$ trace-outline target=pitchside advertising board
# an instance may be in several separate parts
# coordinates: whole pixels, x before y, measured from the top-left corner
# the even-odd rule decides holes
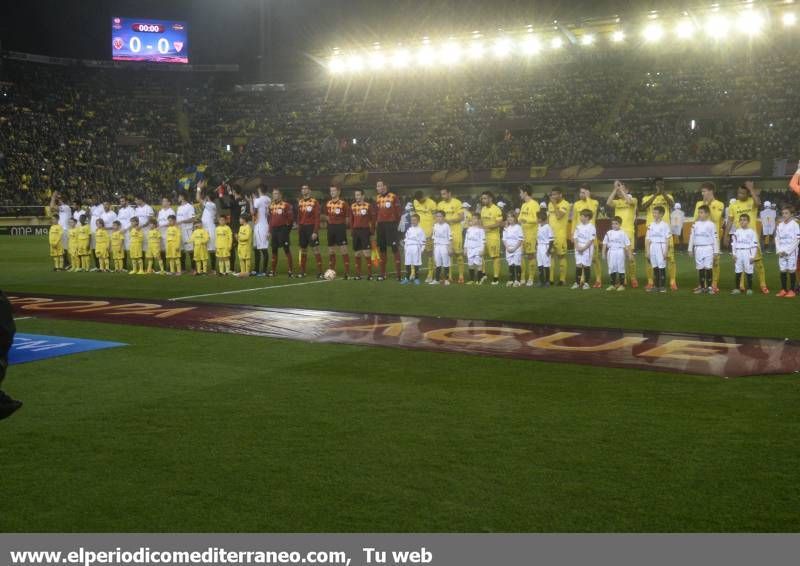
[[[128,61],[188,64],[188,28],[186,22],[135,18],[113,17],[111,34],[112,50],[112,59],[116,61]]]
[[[49,226],[15,225],[0,225],[0,236],[28,237],[41,236],[47,236],[49,232]]]

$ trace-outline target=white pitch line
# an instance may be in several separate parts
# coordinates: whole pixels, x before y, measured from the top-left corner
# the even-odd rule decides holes
[[[204,297],[224,295],[234,294],[257,291],[305,285],[323,283],[329,282],[326,280],[315,280],[305,282],[276,285],[245,289],[203,294],[173,298],[167,299],[170,301],[174,301],[185,300]]]
[[[25,317],[17,317],[13,319],[16,321],[25,320],[29,319],[33,319],[35,317],[31,316],[27,316]]]

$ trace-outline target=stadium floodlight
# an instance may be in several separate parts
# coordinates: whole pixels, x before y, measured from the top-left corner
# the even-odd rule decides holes
[[[765,22],[763,16],[758,12],[751,10],[746,10],[740,14],[737,20],[737,28],[748,35],[757,35],[762,31]]]
[[[347,68],[350,72],[360,72],[363,68],[364,63],[362,57],[358,55],[352,55],[348,57],[346,62]]]
[[[782,17],[782,22],[785,27],[790,27],[794,26],[797,22],[797,15],[793,12],[785,12]]]
[[[730,25],[727,19],[721,15],[714,15],[708,19],[705,26],[705,30],[708,36],[716,40],[723,39],[729,31]]]
[[[687,39],[691,38],[695,31],[695,26],[691,19],[687,18],[682,18],[676,26],[675,32],[678,38],[683,39]]]
[[[419,48],[416,54],[416,60],[417,64],[424,67],[428,67],[434,63],[434,50],[428,45],[426,44]]]
[[[658,23],[654,22],[646,26],[643,32],[643,36],[645,41],[651,43],[655,43],[661,40],[664,34],[663,27]]]
[[[584,34],[581,38],[581,45],[586,46],[590,46],[594,44],[595,38],[593,34]]]
[[[611,38],[612,42],[616,43],[620,43],[624,41],[625,37],[624,31],[620,30],[616,30],[612,33]]]
[[[563,40],[560,36],[556,36],[551,39],[550,44],[551,48],[554,49],[559,49],[564,46],[563,45]]]
[[[491,50],[496,58],[505,58],[510,54],[512,45],[510,39],[505,37],[501,37],[496,39]]]
[[[454,65],[460,62],[461,58],[461,48],[457,42],[450,41],[442,45],[440,59],[446,65]]]
[[[541,48],[540,43],[537,37],[532,34],[527,34],[525,38],[521,41],[521,50],[524,55],[529,56],[537,54]]]
[[[345,71],[346,67],[345,63],[339,55],[335,55],[329,60],[328,67],[329,71],[333,74],[339,74]]]
[[[483,57],[485,50],[484,46],[482,42],[478,40],[475,40],[470,43],[468,50],[468,54],[469,58],[474,59],[480,59]]]
[[[371,70],[381,70],[385,68],[385,59],[384,55],[380,52],[373,52],[369,57],[368,65]]]
[[[405,68],[410,64],[411,56],[408,50],[402,48],[397,50],[392,54],[391,61],[392,66],[397,69],[401,69]]]

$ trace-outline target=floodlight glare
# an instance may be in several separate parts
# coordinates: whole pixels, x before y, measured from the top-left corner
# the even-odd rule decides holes
[[[385,58],[383,54],[379,52],[375,52],[370,55],[369,60],[369,68],[372,70],[382,70],[385,65]]]
[[[692,21],[688,18],[684,18],[676,25],[676,34],[678,38],[683,39],[690,39],[696,29]]]
[[[492,50],[495,57],[499,58],[503,58],[509,55],[511,51],[511,41],[507,38],[502,37],[497,39],[494,43]]]
[[[797,15],[793,12],[785,12],[782,17],[782,22],[785,27],[790,27],[795,25],[797,21]]]
[[[363,59],[358,55],[351,55],[347,60],[347,67],[349,71],[354,72],[358,72],[362,70],[363,66]]]
[[[340,74],[346,70],[346,66],[344,62],[341,57],[337,56],[333,56],[330,60],[328,65],[329,71],[333,74]]]
[[[584,46],[591,46],[594,42],[595,39],[593,34],[586,34],[581,37],[581,44]]]
[[[539,52],[540,48],[539,40],[531,34],[527,34],[529,35],[523,39],[521,45],[521,49],[523,54],[528,56],[533,55]]]
[[[621,30],[617,30],[612,33],[612,34],[611,38],[612,42],[617,43],[624,41],[625,37],[625,33]]]
[[[557,37],[552,38],[550,44],[551,48],[554,49],[560,49],[563,45],[563,39],[559,36],[555,36]]]
[[[392,57],[392,66],[399,69],[407,67],[411,59],[410,53],[405,49],[399,49],[395,51]]]
[[[756,35],[761,32],[764,25],[764,18],[760,13],[750,10],[746,11],[741,13],[737,21],[737,27],[743,32],[749,35]]]
[[[707,22],[705,28],[706,33],[711,37],[715,39],[721,39],[729,32],[730,25],[727,19],[720,15],[714,15]]]
[[[416,62],[421,66],[426,67],[431,65],[434,61],[434,53],[432,49],[429,45],[424,45],[417,51],[416,58]]]
[[[643,34],[645,41],[653,43],[657,42],[661,40],[664,34],[663,28],[660,24],[656,23],[650,23],[644,30]]]
[[[483,57],[485,50],[483,43],[481,41],[475,40],[470,43],[468,50],[468,54],[469,58],[474,59],[479,59]]]
[[[441,60],[444,64],[449,65],[453,65],[459,62],[461,57],[461,48],[457,43],[453,42],[448,42],[442,47],[441,52]]]

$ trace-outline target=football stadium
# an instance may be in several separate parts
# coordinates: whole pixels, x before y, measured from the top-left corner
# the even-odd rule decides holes
[[[674,3],[303,0],[47,2],[4,4],[0,32],[0,286],[5,295],[0,420],[1,532],[16,533],[791,533],[799,531],[800,328],[797,324],[800,215],[800,9],[791,2]]]

